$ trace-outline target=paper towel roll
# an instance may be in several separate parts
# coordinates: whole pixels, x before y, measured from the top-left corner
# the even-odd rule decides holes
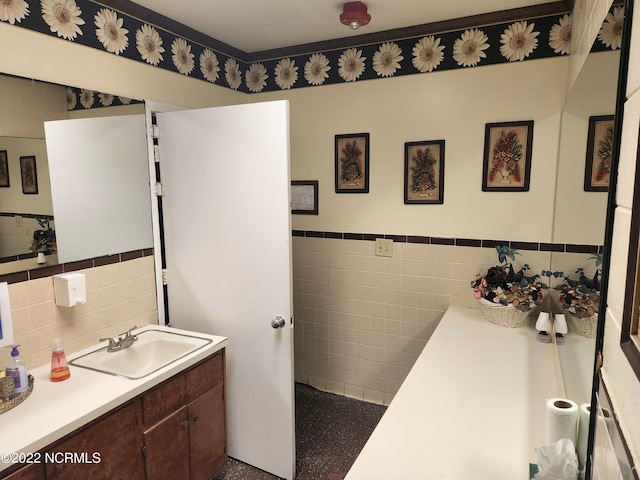
[[[567,438],[572,441],[575,447],[577,442],[578,418],[579,406],[570,399],[560,398],[547,399],[546,409],[547,429],[547,444],[551,444],[556,442],[562,438]]]
[[[579,462],[580,469],[584,468],[586,457],[588,439],[590,416],[590,404],[584,403],[580,405],[579,413],[577,446],[576,446]]]

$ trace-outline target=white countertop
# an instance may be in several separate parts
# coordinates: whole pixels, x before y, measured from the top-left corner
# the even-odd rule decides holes
[[[97,372],[70,365],[71,377],[67,380],[55,383],[50,381],[50,365],[46,364],[29,371],[34,378],[34,386],[31,395],[19,405],[0,415],[0,453],[33,453],[122,404],[148,389],[164,381],[227,346],[228,338],[197,333],[201,337],[211,339],[212,342],[175,362],[141,379],[133,380]],[[177,333],[193,334],[193,332],[157,325],[149,325],[134,331],[138,333],[150,329],[166,330]],[[93,346],[82,351],[66,356],[68,361],[95,350],[98,346]],[[11,465],[4,462],[0,455],[0,472]]]
[[[463,480],[523,480],[529,478],[529,463],[536,463],[535,448],[545,445],[546,427],[545,400],[558,396],[556,345],[537,342],[533,325],[513,329],[495,325],[483,319],[480,310],[456,307],[450,307],[443,318],[349,472],[344,480],[368,480],[396,478],[406,480],[440,479]]]

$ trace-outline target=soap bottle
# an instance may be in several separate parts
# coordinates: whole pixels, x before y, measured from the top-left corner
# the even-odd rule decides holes
[[[28,388],[29,384],[26,363],[20,356],[18,348],[21,345],[16,345],[12,347],[11,355],[11,359],[6,368],[6,374],[14,379],[15,392],[20,393],[24,391]]]
[[[63,347],[62,347],[60,339],[54,339],[54,346],[52,350],[51,365],[51,371],[50,378],[52,382],[58,382],[70,378],[70,372]]]

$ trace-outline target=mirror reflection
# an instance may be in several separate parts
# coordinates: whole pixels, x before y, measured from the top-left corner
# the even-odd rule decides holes
[[[0,74],[1,100],[11,114],[0,114],[0,166],[0,274],[8,273],[128,251],[152,247],[148,169],[143,108],[142,104],[74,111],[67,111],[67,89],[63,86],[7,75]],[[23,184],[21,158],[28,158],[31,165],[35,166],[35,183],[25,190]],[[45,135],[45,123],[50,123],[54,132]],[[6,151],[6,167],[2,163]],[[56,131],[67,126],[68,131]],[[51,152],[55,148],[53,162]]]
[[[24,256],[29,257],[40,251],[48,255],[55,253],[55,245],[35,232],[55,231],[46,146],[43,138],[10,137],[0,137],[0,206],[0,258]],[[34,157],[37,170],[37,194],[25,194],[22,185],[22,171],[19,159],[24,157]]]
[[[585,171],[590,140],[597,156],[600,145],[589,134],[590,118],[597,116],[614,115],[615,109],[620,51],[611,51],[590,53],[567,99],[562,115],[556,195],[553,242],[583,245],[603,245],[607,200],[607,192],[585,191]],[[552,292],[550,308],[556,313],[564,314],[567,322],[568,333],[563,344],[558,345],[558,352],[565,385],[566,395],[578,404],[590,402],[592,382],[597,317],[593,317],[590,309],[582,309],[578,302],[585,303],[583,299],[598,294],[597,282],[600,265],[597,256],[592,253],[576,254],[551,254],[551,271],[562,272],[562,276],[552,280],[551,284],[563,289]],[[602,161],[606,163],[606,153],[604,148],[601,152]]]

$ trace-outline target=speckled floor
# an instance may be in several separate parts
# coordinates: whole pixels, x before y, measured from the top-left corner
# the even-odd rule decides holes
[[[342,480],[351,466],[385,411],[386,407],[319,391],[309,386],[297,383],[295,387],[296,403],[296,461],[297,471],[296,480]],[[211,480],[279,480],[275,476],[230,458],[223,470]]]

